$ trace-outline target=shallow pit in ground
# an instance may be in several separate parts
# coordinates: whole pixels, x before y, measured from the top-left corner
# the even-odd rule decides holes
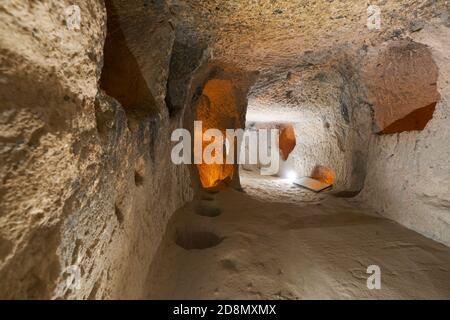
[[[208,200],[209,201],[202,201],[202,203],[197,207],[196,212],[198,215],[208,217],[215,217],[219,216],[222,212],[223,211],[219,208],[215,206],[208,203],[208,202],[212,202]]]
[[[223,240],[223,238],[212,232],[208,231],[196,231],[184,229],[178,229],[176,233],[175,243],[179,246],[187,250],[201,249],[205,249],[214,247],[220,244]]]

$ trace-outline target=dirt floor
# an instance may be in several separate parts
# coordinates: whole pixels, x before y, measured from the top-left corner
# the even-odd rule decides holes
[[[206,193],[199,204],[191,203],[175,213],[148,277],[148,299],[390,299],[450,299],[450,248],[428,239],[389,220],[360,210],[348,201],[325,194],[315,194],[292,185],[289,181],[275,178],[262,178],[242,171],[242,182],[245,192],[224,189],[216,193]],[[381,270],[381,290],[371,290],[367,289],[367,268],[371,265],[378,265]]]

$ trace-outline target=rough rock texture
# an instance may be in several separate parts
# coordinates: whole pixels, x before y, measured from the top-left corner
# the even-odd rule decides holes
[[[294,45],[291,50],[286,48],[292,38],[282,40],[285,45],[273,46],[283,49],[283,54],[268,54],[262,59],[239,59],[243,63],[256,64],[262,73],[252,90],[249,100],[247,120],[251,122],[271,121],[294,122],[297,144],[290,157],[287,165],[300,175],[310,175],[316,165],[327,166],[336,172],[334,191],[343,196],[353,196],[366,185],[363,198],[379,212],[400,222],[428,236],[448,244],[448,223],[449,211],[447,202],[448,186],[448,144],[444,143],[448,129],[445,96],[449,89],[446,85],[448,60],[437,56],[436,51],[444,57],[443,37],[427,40],[427,28],[438,28],[443,36],[448,31],[447,21],[449,4],[444,2],[425,1],[421,3],[386,2],[377,4],[382,8],[382,30],[367,34],[363,32],[354,32],[352,41],[345,42],[346,27],[336,26],[343,37],[333,37],[334,43],[328,50],[320,42],[299,33],[307,45],[311,42],[316,46],[297,56],[294,64]],[[387,76],[389,80],[373,86],[367,85],[365,79],[370,67],[376,68],[378,64],[373,62],[385,59],[386,63],[382,68],[382,72],[372,72],[372,75]],[[392,57],[400,67],[396,67],[383,56],[388,48],[403,48],[406,43],[407,63],[400,60],[401,54],[397,53]],[[377,114],[373,112],[379,102],[391,101],[397,113],[387,118],[385,110]],[[225,32],[219,33],[222,37],[229,40],[230,46],[244,43],[243,38],[227,38]],[[408,28],[413,20],[429,21],[419,30]],[[409,130],[423,129],[423,133],[411,132],[396,136],[388,133]],[[374,127],[378,131],[385,129],[386,137],[376,137],[372,134]],[[360,30],[363,26],[351,23],[355,30]],[[384,118],[389,121],[377,125],[377,120]],[[387,7],[397,5],[404,9],[396,10]],[[252,45],[259,46],[259,41],[251,40]],[[442,100],[434,107],[434,102],[439,101],[439,94]],[[266,44],[276,40],[274,36]],[[435,80],[439,68],[439,80]],[[420,145],[424,151],[418,152]]]
[[[430,51],[425,45],[410,41],[390,41],[369,52],[362,68],[362,78],[367,90],[367,98],[374,110],[374,131],[391,134],[406,131],[423,130],[428,122],[432,118],[439,95],[437,88],[438,69],[434,62]]]
[[[414,20],[425,20],[437,12],[442,12],[447,5],[446,1],[425,0],[421,1],[402,0],[394,1],[371,1],[369,4],[365,1],[344,0],[340,1],[318,0],[245,0],[232,0],[228,1],[216,0],[189,0],[185,1],[171,0],[170,3],[176,19],[190,25],[189,31],[210,40],[214,58],[251,70],[258,70],[270,77],[277,70],[293,68],[300,63],[304,54],[313,51],[335,51],[338,47],[358,46],[389,39],[399,33],[409,30],[410,22]],[[367,29],[368,4],[378,5],[382,14],[381,30],[375,31]]]
[[[226,129],[243,129],[245,126],[245,119],[247,104],[247,94],[249,89],[253,82],[252,74],[243,74],[238,71],[228,68],[215,67],[210,73],[195,106],[196,120],[202,122],[203,135],[207,129],[218,129],[221,133],[224,140],[226,136]],[[225,149],[222,150],[224,164],[207,164],[203,158],[203,164],[198,164],[197,166],[203,187],[213,187],[218,185],[221,181],[228,182],[235,181],[237,187],[239,187],[239,177],[237,173],[238,165],[226,163],[226,154]],[[204,151],[213,140],[213,138],[207,139],[203,136],[203,140],[202,150]],[[237,144],[234,149],[237,150]]]
[[[104,66],[101,81],[101,87],[109,94],[114,97],[126,108],[141,108],[147,111],[152,111],[156,113],[166,107],[165,100],[169,69],[168,67],[175,35],[174,29],[169,10],[164,1],[151,2],[140,0],[129,1],[125,0],[105,0],[107,12],[107,32],[104,50]]]
[[[217,185],[222,181],[229,181],[233,178],[234,168],[234,164],[226,164],[224,157],[226,153],[223,147],[226,128],[233,129],[242,127],[241,115],[246,112],[238,109],[235,91],[236,89],[231,80],[221,79],[210,79],[206,84],[196,106],[197,120],[202,122],[202,150],[204,151],[210,143],[214,143],[215,139],[220,139],[220,144],[222,147],[221,155],[223,164],[210,164],[206,163],[203,157],[203,163],[197,165],[201,182],[204,187],[213,187]],[[208,129],[218,129],[223,137],[206,138],[204,135]],[[216,154],[213,156],[220,156]]]
[[[202,215],[198,208],[191,206],[184,207],[175,213],[148,279],[148,298],[159,299],[359,299],[448,299],[450,295],[450,248],[422,236],[392,221],[350,206],[345,200],[305,191],[275,178],[262,181],[242,176],[242,184],[248,194],[228,189],[212,195],[203,204],[221,213],[213,217]],[[367,267],[373,264],[379,265],[382,273],[380,290],[367,290]]]
[[[178,25],[176,31],[176,35],[172,50],[169,78],[167,83],[166,104],[169,109],[170,117],[175,117],[177,114],[182,113],[189,107],[194,107],[194,104],[187,100],[188,97],[198,94],[189,91],[192,89],[201,91],[195,85],[194,75],[197,75],[197,82],[205,81],[206,74],[204,74],[200,71],[210,57],[210,53],[207,44],[196,38],[186,37],[184,26]]]
[[[330,168],[323,166],[317,165],[313,170],[311,177],[317,180],[327,184],[333,184],[336,178],[336,175],[334,171]]]
[[[293,125],[296,137],[296,146],[291,153],[287,162],[283,164],[281,171],[294,170],[300,176],[311,176],[316,165],[322,165],[330,168],[336,172],[335,191],[358,191],[363,187],[365,172],[365,159],[367,152],[367,144],[371,130],[371,119],[370,110],[359,97],[363,97],[363,93],[357,84],[358,76],[355,70],[348,62],[349,58],[342,54],[337,61],[329,61],[327,55],[323,57],[316,57],[316,62],[307,67],[303,66],[285,73],[276,81],[267,84],[262,79],[253,89],[250,97],[247,117],[247,121],[262,122],[277,120],[281,122],[289,122]]]
[[[296,145],[283,166],[305,176],[313,174],[318,165],[329,168],[335,173],[334,192],[343,195],[353,195],[363,189],[358,200],[377,212],[450,246],[450,168],[449,129],[450,92],[449,1],[375,1],[382,11],[382,29],[377,31],[367,30],[367,2],[316,0],[188,1],[106,0],[84,0],[76,2],[81,12],[81,28],[68,29],[65,11],[70,1],[23,1],[11,0],[0,3],[0,294],[0,298],[140,298],[148,295],[144,280],[172,213],[193,197],[200,181],[196,166],[175,166],[170,161],[170,134],[174,128],[185,127],[192,132],[193,120],[205,114],[221,128],[243,126],[245,121],[259,123],[290,123],[294,126]],[[201,234],[201,241],[187,241],[189,234],[181,234],[177,242],[188,249],[206,244],[219,244],[223,239],[207,232]],[[222,123],[223,109],[228,109],[229,98],[238,111]],[[232,186],[239,187],[238,167],[234,165]],[[202,211],[203,216],[214,216],[218,211],[210,208]],[[409,129],[424,129],[393,134],[406,128],[401,123],[406,119]],[[386,134],[381,136],[372,133],[374,123]],[[312,221],[312,227],[329,222],[326,218]],[[267,195],[270,178],[260,182]],[[208,97],[205,110],[196,107]],[[386,113],[386,106],[395,107],[395,113]],[[386,58],[397,63],[392,70]],[[385,81],[375,81],[377,76],[386,76]],[[252,88],[254,77],[259,71],[259,78]],[[268,214],[266,223],[274,220]]]
[[[450,35],[450,29],[438,21],[427,26],[414,36],[414,40],[429,46],[435,62],[439,69],[438,90],[441,95],[441,99],[437,106],[432,118],[423,131],[414,131],[391,135],[371,136],[370,151],[367,166],[367,174],[365,187],[360,198],[381,214],[400,222],[408,227],[450,246],[450,133],[448,129],[450,125],[450,86],[448,80],[450,76],[450,46],[447,40]]]
[[[121,18],[126,44],[133,44],[126,56],[135,60],[134,66],[143,76],[145,83],[131,75],[151,93],[158,107],[156,111],[133,118],[118,102],[101,91],[98,84],[102,72],[103,45],[106,34],[106,15],[101,1],[78,1],[82,17],[80,30],[68,30],[65,24],[64,9],[70,4],[65,1],[22,2],[10,1],[1,4],[0,37],[1,78],[0,85],[0,143],[1,181],[0,198],[0,297],[6,298],[141,298],[144,277],[172,212],[193,196],[189,184],[189,171],[185,166],[171,166],[169,141],[171,126],[164,102],[170,50],[155,50],[153,45],[139,41],[141,34],[138,16],[131,14]],[[161,23],[154,30],[154,36],[175,37],[169,27],[159,31]],[[168,25],[168,16],[160,15],[162,25]],[[81,281],[74,279],[79,271]],[[128,32],[131,25],[135,32]]]

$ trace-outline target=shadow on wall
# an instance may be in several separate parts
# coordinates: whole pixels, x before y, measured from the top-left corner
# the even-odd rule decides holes
[[[157,113],[157,109],[155,100],[141,72],[141,70],[135,57],[128,46],[125,36],[120,24],[119,17],[112,1],[105,1],[107,12],[107,33],[104,48],[104,64],[100,80],[100,86],[108,95],[113,97],[121,103],[125,111],[139,114],[144,113],[147,115]]]
[[[384,134],[389,134],[398,133],[406,131],[421,131],[425,128],[427,124],[433,117],[433,116],[437,102],[435,102],[425,107],[415,110],[403,118],[396,121],[391,124],[385,128],[381,133]]]

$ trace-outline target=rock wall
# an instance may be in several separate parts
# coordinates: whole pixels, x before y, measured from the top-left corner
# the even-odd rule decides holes
[[[364,109],[351,109],[339,97],[335,100],[318,108],[306,110],[300,120],[295,126],[297,144],[290,157],[294,167],[299,176],[312,176],[317,166],[324,166],[335,172],[335,177],[333,191],[337,193],[342,192],[356,192],[362,189],[365,177],[365,163],[367,155],[367,149],[368,133],[370,129],[370,112]]]
[[[181,125],[181,118],[170,118],[165,102],[171,48],[175,34],[163,1],[152,4],[146,1],[109,1],[118,11],[125,10],[129,15],[119,17],[127,56],[134,58],[133,65],[142,77],[138,82],[153,99],[152,110],[139,103],[128,109],[98,87],[103,64],[103,45],[107,33],[106,10],[102,1],[86,0],[77,2],[81,15],[80,28],[68,29],[65,11],[71,2],[50,0],[35,2],[6,1],[0,5],[0,101],[0,254],[0,298],[142,298],[144,279],[172,212],[192,198],[189,169],[183,166],[173,166],[170,161],[170,134],[172,129]],[[165,50],[156,50],[154,43],[140,41],[144,29],[152,39],[168,45]],[[154,11],[163,12],[154,20]],[[130,79],[135,80],[136,73]]]
[[[276,75],[268,75],[255,86],[250,97],[248,121],[253,122],[277,121],[294,123],[297,144],[286,163],[282,162],[283,170],[295,170],[298,176],[312,176],[315,166],[320,165],[333,169],[336,174],[333,191],[339,196],[353,197],[363,190],[356,199],[377,212],[433,239],[449,244],[450,207],[449,188],[450,175],[449,164],[449,86],[450,64],[448,40],[449,30],[448,23],[438,15],[421,29],[408,33],[403,30],[393,38],[357,48],[353,47],[342,48],[343,54],[336,51],[327,55],[315,51],[305,56],[297,69],[293,68]]]
[[[450,34],[450,29],[439,21],[435,21],[428,25],[421,31],[413,35],[413,40],[428,46],[439,71],[437,88],[441,96],[431,119],[422,131],[413,131],[384,135],[372,135],[369,147],[369,156],[367,166],[367,174],[365,186],[359,198],[379,213],[429,237],[450,246],[450,130],[450,86],[449,82],[450,72],[450,46],[448,41]]]
[[[430,50],[424,45],[413,41],[403,40],[389,41],[369,51],[361,68],[362,74],[362,80],[367,90],[367,98],[374,111],[374,131],[378,133],[392,134],[406,131],[423,130],[427,123],[432,117],[436,105],[440,98],[437,89],[438,68],[434,62]]]

